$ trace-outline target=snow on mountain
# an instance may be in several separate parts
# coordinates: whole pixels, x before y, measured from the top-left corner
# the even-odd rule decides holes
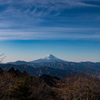
[[[41,59],[49,60],[54,59],[58,59],[56,57],[51,54],[48,55]]]
[[[60,62],[64,62],[64,60],[62,60],[56,57],[51,54],[48,55],[42,58],[32,61],[31,62],[31,63],[35,63],[48,62],[54,62],[55,61]]]
[[[65,62],[65,61],[56,57],[51,54],[48,55],[42,58],[28,62],[19,60],[15,62],[8,62],[8,64],[20,65],[25,64],[31,66],[33,66],[33,65],[33,62],[35,64],[41,63],[44,62],[42,63],[51,62],[56,62],[54,61],[59,62]],[[38,65],[34,65],[35,66],[39,66]]]

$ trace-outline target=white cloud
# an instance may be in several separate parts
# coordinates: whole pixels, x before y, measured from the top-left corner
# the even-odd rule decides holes
[[[16,22],[15,20],[17,20],[17,23],[19,20],[22,24],[21,20],[22,22],[24,18],[24,21],[27,21],[27,23],[29,22],[30,24],[33,20],[34,22],[34,23],[38,21],[40,17],[41,20],[44,17],[49,16],[52,11],[55,11],[54,16],[56,16],[60,14],[64,9],[68,9],[76,7],[84,7],[88,6],[89,8],[89,6],[94,7],[98,7],[97,5],[87,4],[85,3],[81,0],[20,0],[22,1],[16,0],[0,0],[0,5],[6,5],[4,10],[0,12],[0,16],[1,20],[9,20],[13,22],[15,21]]]
[[[45,22],[45,19],[43,19],[44,17],[49,16],[52,11],[55,11],[55,14],[51,17],[59,15],[64,9],[68,9],[76,7],[87,7],[85,6],[92,7],[98,7],[97,5],[87,4],[82,1],[84,0],[20,0],[22,1],[14,0],[0,0],[0,4],[1,6],[5,5],[9,5],[8,6],[4,6],[5,8],[4,10],[0,12],[0,27],[2,30],[0,30],[0,40],[9,39],[7,40],[14,39],[70,39],[68,38],[75,39],[73,38],[77,39],[82,38],[82,39],[89,38],[99,38],[100,40],[100,34],[99,36],[100,29],[98,29],[92,28],[94,29],[84,28],[71,28],[53,27],[38,27],[38,23]],[[85,34],[86,33],[90,32],[92,29],[93,33],[92,31],[92,35],[90,34]],[[70,20],[74,19],[76,20],[78,19],[79,21],[79,17],[81,17],[79,15],[77,19],[73,18]],[[62,19],[60,20],[64,20],[66,19]],[[5,28],[5,30],[2,29],[3,28]],[[81,16],[84,17],[82,14]],[[46,22],[50,23],[47,21],[46,21]],[[32,29],[29,28],[31,27]],[[96,32],[93,31],[95,31],[96,29]],[[83,33],[81,32],[84,32],[84,34]],[[40,11],[39,9],[40,7]],[[14,29],[15,27],[15,31]],[[28,29],[25,29],[26,28]],[[18,30],[19,29],[21,30]],[[64,34],[65,33],[67,34]],[[95,34],[97,35],[94,35]]]
[[[99,7],[96,5],[84,3],[85,2],[82,0],[20,0],[22,1],[14,0],[0,0],[0,5],[4,5],[7,4],[11,6],[16,6],[14,5],[18,6],[17,5],[20,7],[25,7],[32,8],[33,6],[37,8],[41,7],[44,8],[51,8],[52,10],[56,10],[64,8],[64,9],[67,8],[77,7],[80,6],[78,7],[83,6],[88,6]],[[84,1],[88,1],[89,0],[86,0]],[[90,0],[91,3],[92,0]]]
[[[100,39],[100,29],[98,28],[89,28],[91,29],[87,28],[79,28],[81,29],[75,28],[68,28],[54,27],[56,28],[49,27],[45,28],[47,27],[44,27],[40,28],[30,29],[26,30],[28,29],[20,30],[9,30],[11,29],[3,30],[4,29],[0,30],[0,40],[32,40],[30,39],[35,40],[41,39],[39,40],[45,39],[43,40],[52,39]]]

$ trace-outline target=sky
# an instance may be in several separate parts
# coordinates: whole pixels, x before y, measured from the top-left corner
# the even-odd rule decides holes
[[[3,62],[10,62],[19,60],[30,61],[41,58],[49,54],[52,54],[57,57],[67,61],[71,61],[78,62],[85,61],[100,62],[100,0],[20,0],[0,0],[0,54],[4,53],[5,54],[1,57],[6,56]]]

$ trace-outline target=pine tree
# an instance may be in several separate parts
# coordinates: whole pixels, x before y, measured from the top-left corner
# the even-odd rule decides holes
[[[9,90],[10,100],[17,100],[15,99],[20,100],[30,100],[29,97],[31,94],[31,92],[29,90],[29,85],[22,79],[20,79],[15,85],[14,89]]]

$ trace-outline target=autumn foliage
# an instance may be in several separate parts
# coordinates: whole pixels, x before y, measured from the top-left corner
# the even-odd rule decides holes
[[[96,75],[91,74],[93,75],[89,75],[85,74],[83,75],[79,73],[78,75],[74,75],[66,78],[65,77],[64,82],[58,82],[57,86],[58,88],[56,89],[55,87],[55,90],[63,100],[100,100],[100,81],[99,79],[94,76]]]
[[[18,72],[20,71],[12,69],[8,71],[2,71],[4,70],[0,69],[0,100],[100,100],[100,79],[95,76],[97,75],[93,74],[90,75],[86,73],[85,74],[81,73],[77,73],[76,75],[67,76],[66,78],[62,79],[61,80],[47,75],[46,78],[50,78],[51,79],[50,82],[52,82],[53,85],[52,86],[46,83],[46,79],[44,82],[44,79],[45,77],[40,78],[42,77],[29,76],[25,71],[21,73]],[[51,81],[52,80],[54,81]]]

